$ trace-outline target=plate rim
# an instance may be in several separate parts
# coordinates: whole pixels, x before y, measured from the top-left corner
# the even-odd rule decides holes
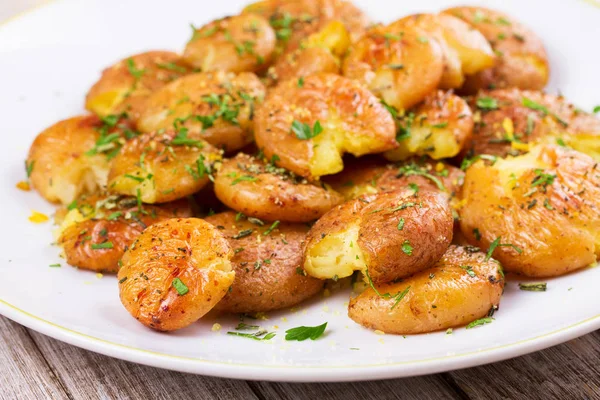
[[[200,358],[178,356],[144,349],[117,343],[59,325],[20,308],[0,298],[0,315],[44,335],[76,347],[114,358],[153,367],[206,376],[257,381],[292,382],[338,382],[378,380],[416,376],[450,371],[484,365],[536,352],[577,338],[596,330],[600,329],[600,313],[564,327],[529,338],[502,345],[486,348],[481,350],[417,360],[355,366],[315,366],[273,365],[213,361]],[[0,22],[0,34],[10,25],[44,9],[66,1],[62,0],[42,0],[42,2],[26,9]],[[596,8],[600,10],[600,0],[576,0]]]
[[[273,365],[211,361],[198,358],[178,356],[139,348],[117,343],[62,326],[23,310],[0,298],[0,314],[26,327],[45,335],[74,346],[110,357],[153,367],[200,375],[236,379],[285,382],[335,382],[377,380],[417,376],[437,373],[478,366],[505,360],[548,348],[568,341],[584,335],[600,328],[600,314],[588,318],[570,325],[539,335],[511,343],[475,351],[418,360],[356,366],[313,366]]]

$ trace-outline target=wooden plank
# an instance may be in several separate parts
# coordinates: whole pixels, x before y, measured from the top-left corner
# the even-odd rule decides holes
[[[600,330],[558,346],[525,356],[503,362],[450,373],[451,378],[470,398],[500,399],[525,398],[532,399],[600,399],[600,365],[598,361],[600,357]]]
[[[61,342],[32,331],[30,332],[34,340],[65,387],[75,399],[169,399],[174,398],[197,399],[234,399],[241,398],[249,400],[258,398],[246,382],[240,381],[205,377],[153,368],[123,361],[84,350]]]
[[[292,383],[250,382],[248,383],[267,400],[276,399],[303,399],[330,400],[336,399],[345,400],[396,399],[417,399],[424,400],[459,399],[460,397],[442,377],[440,374],[428,376],[393,380],[340,383],[302,383],[298,384]]]
[[[60,382],[49,367],[40,351],[25,328],[18,324],[6,318],[0,316],[0,399],[67,399],[68,397]]]

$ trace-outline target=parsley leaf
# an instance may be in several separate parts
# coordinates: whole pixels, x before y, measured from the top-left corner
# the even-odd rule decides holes
[[[303,341],[308,339],[315,340],[322,336],[327,326],[327,321],[324,324],[317,326],[312,327],[302,326],[290,329],[286,331],[285,340],[290,341]]]
[[[485,318],[478,319],[470,323],[466,326],[466,329],[470,329],[475,327],[480,326],[491,323],[494,319],[491,317],[483,317]]]
[[[545,282],[536,282],[532,283],[519,283],[519,289],[521,290],[528,291],[541,292],[545,292],[547,289],[547,283]]]
[[[311,129],[310,125],[294,120],[292,124],[291,131],[295,134],[298,139],[303,140],[308,140],[313,138],[323,132],[323,129],[321,125],[320,121],[316,121]]]
[[[182,282],[180,278],[174,278],[172,282],[172,285],[176,290],[180,296],[183,296],[189,292],[189,290],[187,286]]]
[[[488,110],[495,110],[499,108],[498,103],[498,102],[495,98],[489,97],[481,97],[476,100],[476,106],[481,109]]]

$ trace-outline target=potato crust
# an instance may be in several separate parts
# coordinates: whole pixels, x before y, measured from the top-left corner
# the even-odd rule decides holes
[[[227,241],[219,231],[209,223],[197,218],[171,219],[149,226],[123,255],[121,268],[118,273],[120,297],[123,304],[133,317],[148,327],[161,331],[171,331],[183,328],[195,322],[207,313],[225,296],[235,277],[229,261],[234,254]]]
[[[275,229],[265,234],[273,224],[243,217],[237,217],[235,212],[229,211],[207,217],[206,221],[216,226],[227,239],[234,250],[234,255],[231,261],[236,277],[231,289],[214,309],[224,312],[240,313],[264,312],[293,306],[315,295],[322,289],[324,282],[304,274],[302,267],[302,244],[309,228],[304,224],[279,223]],[[241,237],[240,232],[253,231],[250,235]]]
[[[82,194],[91,194],[96,192],[106,185],[110,159],[120,148],[125,141],[124,132],[135,136],[134,132],[129,129],[130,123],[126,120],[115,116],[102,120],[95,116],[88,115],[70,118],[56,123],[39,134],[31,145],[26,162],[31,184],[42,196],[50,202],[68,204]],[[102,139],[104,144],[99,146]]]
[[[160,206],[144,206],[140,209],[135,198],[119,196],[95,196],[81,197],[68,208],[64,208],[57,213],[64,216],[59,229],[57,244],[62,247],[68,264],[80,268],[99,272],[114,273],[118,271],[118,264],[124,252],[147,226],[171,218],[192,216],[192,211],[187,201],[174,202]]]
[[[461,326],[483,317],[498,308],[504,285],[504,280],[499,263],[492,259],[486,260],[486,254],[473,248],[457,246],[450,246],[439,261],[433,267],[420,272],[398,283],[376,286],[380,296],[370,287],[356,297],[350,300],[348,315],[356,322],[368,328],[394,334],[415,334],[431,332]],[[400,293],[406,294],[398,301]]]
[[[357,156],[385,151],[396,147],[394,122],[390,114],[376,97],[357,82],[332,74],[318,74],[306,78],[300,87],[296,79],[282,83],[270,92],[264,104],[257,111],[255,121],[255,141],[269,159],[278,158],[277,164],[301,176],[312,179],[341,171],[343,167],[342,154],[349,153]]]
[[[319,31],[329,23],[336,20],[342,22],[349,33],[352,41],[357,40],[363,33],[370,22],[368,17],[359,9],[349,1],[341,0],[266,0],[253,3],[244,8],[243,13],[259,14],[268,19],[271,25],[275,30],[278,41],[278,52],[283,53],[296,48],[303,39],[314,33]]]
[[[392,161],[404,160],[415,155],[427,155],[434,159],[450,158],[459,154],[472,135],[474,126],[473,115],[466,101],[450,92],[436,91],[426,97],[424,101],[412,111],[400,118],[398,124],[400,128],[397,136],[398,148],[385,153],[385,157]]]
[[[470,243],[484,249],[494,246],[493,254],[502,264],[506,270],[534,277],[549,277],[561,275],[587,266],[596,261],[600,251],[600,217],[598,212],[600,193],[600,176],[597,163],[587,155],[560,146],[535,146],[527,155],[497,161],[491,166],[479,160],[467,170],[463,187],[460,214],[460,224],[463,234]]]
[[[432,160],[426,157],[419,157],[397,163],[387,163],[382,159],[374,157],[364,157],[349,163],[341,173],[328,177],[324,181],[348,200],[353,199],[365,194],[373,194],[383,192],[410,190],[414,191],[427,190],[442,191],[452,198],[457,195],[462,185],[464,177],[464,172],[458,168],[444,162]]]
[[[108,187],[111,192],[127,195],[135,196],[139,194],[143,203],[163,203],[179,199],[199,191],[209,182],[209,177],[213,169],[213,164],[221,160],[221,152],[202,139],[202,134],[188,134],[184,127],[179,133],[172,130],[162,133],[156,133],[144,134],[126,143],[119,154],[113,159],[108,178]]]
[[[445,67],[444,58],[442,47],[435,38],[417,27],[377,26],[370,29],[362,38],[352,45],[342,67],[343,75],[351,79],[357,80],[366,86],[378,97],[382,99],[389,105],[401,111],[414,106],[422,101],[429,94],[439,87]],[[427,68],[422,67],[427,64]]]
[[[384,283],[408,276],[433,265],[442,255],[452,241],[453,218],[447,199],[443,194],[433,191],[403,191],[365,195],[336,207],[327,213],[315,223],[309,232],[304,249],[304,268],[308,274],[321,279],[350,276],[356,270],[364,271],[368,269],[373,282]]]
[[[195,30],[193,36],[186,46],[183,57],[188,63],[204,72],[218,71],[243,72],[255,72],[263,69],[271,63],[275,49],[276,43],[275,33],[268,20],[258,14],[244,14],[236,16],[227,17],[213,21]]]
[[[167,51],[152,51],[134,55],[120,61],[104,70],[100,78],[89,91],[86,97],[86,109],[100,116],[107,116],[111,114],[119,114],[126,112],[133,121],[137,120],[144,109],[146,101],[150,94],[161,88],[168,83],[191,72],[191,68],[184,62],[178,54]]]
[[[600,159],[600,119],[578,109],[561,97],[534,91],[527,91],[516,89],[500,89],[502,90],[483,91],[471,99],[470,105],[477,110],[475,128],[463,153],[470,157],[482,154],[487,154],[500,156],[515,155],[528,151],[531,144],[538,142],[559,142]]]
[[[273,163],[267,163],[254,157],[241,153],[234,158],[223,162],[215,179],[215,192],[218,198],[228,206],[248,216],[263,219],[270,221],[308,222],[318,218],[343,201],[343,197],[325,185],[312,184],[282,168],[275,167]]]
[[[387,28],[401,32],[408,28],[417,28],[422,30],[432,37],[436,39],[441,46],[445,65],[439,87],[446,89],[456,89],[462,87],[466,74],[474,74],[495,65],[496,58],[489,43],[483,35],[463,21],[451,15],[439,14],[415,14],[403,18],[389,25]]]
[[[182,128],[187,128],[190,134],[201,134],[203,139],[215,146],[230,152],[240,149],[252,141],[252,122],[255,106],[261,102],[266,89],[255,74],[246,72],[237,75],[219,71],[212,73],[198,73],[186,76],[167,85],[153,94],[146,103],[146,107],[137,124],[140,131],[148,133],[162,129],[174,129],[178,131]]]
[[[514,87],[522,89],[539,90],[543,89],[548,81],[550,70],[547,54],[541,39],[531,30],[513,18],[501,12],[480,7],[468,7],[463,6],[446,9],[443,14],[451,15],[461,19],[480,32],[489,41],[498,57],[498,62],[495,66],[468,77],[462,89],[463,93],[474,94],[483,89],[504,88]]]

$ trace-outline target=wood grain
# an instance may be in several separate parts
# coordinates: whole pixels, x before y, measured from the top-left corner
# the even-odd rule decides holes
[[[59,399],[69,398],[60,381],[51,370],[46,362],[44,357],[37,347],[25,328],[3,317],[0,317],[0,399],[42,399],[46,398]]]

